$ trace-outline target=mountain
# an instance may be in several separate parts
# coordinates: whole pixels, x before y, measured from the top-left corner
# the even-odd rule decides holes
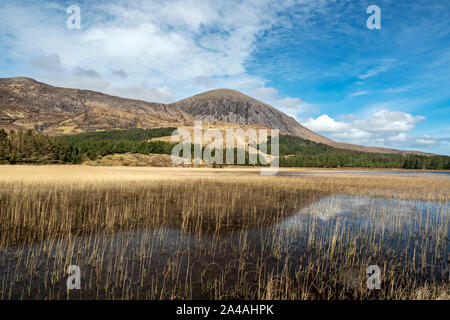
[[[0,80],[0,127],[8,129],[32,129],[52,135],[103,130],[137,128],[149,128],[181,125],[192,122],[193,118],[182,110],[168,105],[121,98],[87,90],[70,89],[55,87],[27,78],[5,78]]]
[[[425,154],[420,152],[361,146],[334,141],[313,132],[299,124],[295,119],[267,104],[234,90],[225,89],[213,90],[190,97],[171,104],[154,103],[117,97],[88,90],[71,89],[55,87],[27,78],[0,78],[0,128],[20,130],[31,129],[51,135],[57,135],[84,132],[118,129],[167,127],[172,126],[186,126],[193,125],[193,120],[201,120],[205,122],[223,121],[228,123],[245,125],[260,124],[266,127],[279,129],[281,133],[293,135],[337,148],[368,152],[406,154]]]
[[[326,143],[332,141],[315,133],[302,126],[293,118],[279,111],[273,107],[237,91],[228,89],[219,89],[203,93],[184,99],[172,104],[173,107],[179,108],[196,118],[208,122],[213,122],[217,120],[245,125],[248,124],[260,123],[269,128],[278,128],[282,133],[299,136],[303,138],[317,142]]]
[[[425,154],[420,152],[399,150],[376,147],[370,147],[337,142],[322,136],[300,125],[294,118],[289,116],[269,105],[237,91],[228,89],[218,89],[199,94],[179,101],[170,105],[182,110],[191,115],[196,119],[200,119],[206,122],[212,122],[217,120],[241,124],[251,124],[258,123],[270,128],[278,128],[281,133],[297,136],[307,140],[328,145],[336,148],[343,149],[367,152],[383,153],[406,154]]]

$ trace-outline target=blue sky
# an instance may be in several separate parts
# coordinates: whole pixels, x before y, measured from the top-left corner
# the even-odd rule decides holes
[[[360,1],[291,0],[189,1],[95,1],[8,1],[0,0],[0,77],[27,76],[55,85],[95,90],[127,97],[167,103],[207,90],[226,87],[241,91],[268,103],[294,117],[307,127],[335,140],[367,145],[420,150],[450,155],[450,4],[447,0],[391,1],[386,0]],[[381,8],[381,30],[367,29],[367,6],[374,4]],[[81,10],[81,30],[67,29],[67,7],[77,4]]]

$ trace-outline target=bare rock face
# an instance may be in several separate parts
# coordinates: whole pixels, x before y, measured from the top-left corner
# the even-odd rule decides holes
[[[293,135],[316,142],[343,149],[371,152],[405,154],[424,154],[419,152],[405,151],[374,147],[368,147],[336,142],[313,132],[302,126],[294,119],[271,106],[234,90],[225,89],[213,90],[184,99],[169,105],[122,98],[87,90],[61,88],[48,85],[29,78],[0,78],[0,128],[20,130],[31,129],[51,135],[68,134],[81,132],[105,130],[137,128],[176,127],[188,125],[192,125],[194,120],[201,120],[207,122],[223,121],[232,124],[250,125],[259,124],[269,128],[279,129],[280,133]]]
[[[244,124],[254,124],[258,123],[271,128],[276,128],[285,134],[309,136],[310,141],[312,139],[326,141],[327,139],[316,134],[300,125],[294,118],[290,117],[271,106],[241,93],[237,91],[226,89],[220,89],[203,93],[177,102],[172,105],[181,109],[190,114],[195,118],[210,122],[219,120],[233,123]]]

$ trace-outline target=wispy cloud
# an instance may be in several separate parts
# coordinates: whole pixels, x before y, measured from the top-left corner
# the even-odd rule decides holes
[[[350,94],[350,97],[359,96],[367,95],[371,94],[371,91],[363,90],[361,91],[357,91]]]
[[[413,87],[410,85],[406,86],[403,86],[391,88],[385,89],[384,91],[388,93],[399,93],[408,91]]]
[[[371,68],[370,68],[363,73],[358,76],[359,79],[363,80],[368,78],[373,77],[383,72],[385,72],[395,66],[396,59],[383,59],[378,65]]]

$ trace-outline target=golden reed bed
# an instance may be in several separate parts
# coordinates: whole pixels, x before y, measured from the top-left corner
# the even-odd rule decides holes
[[[341,193],[362,194],[409,199],[447,201],[450,195],[450,179],[439,177],[411,177],[382,175],[376,176],[361,175],[351,169],[345,174],[335,174],[329,169],[296,169],[292,168],[279,170],[279,172],[290,172],[317,173],[310,176],[306,175],[298,177],[262,176],[258,168],[224,168],[220,169],[206,168],[165,168],[143,167],[97,167],[73,165],[30,166],[24,165],[8,166],[2,165],[0,169],[0,183],[6,185],[11,183],[38,184],[82,185],[95,183],[144,182],[152,183],[158,181],[188,181],[192,182],[201,180],[218,181],[223,183],[266,184],[290,187],[299,190],[312,190],[330,193]],[[367,170],[374,173],[380,170]]]
[[[0,299],[65,299],[69,298],[98,299],[417,299],[449,299],[448,281],[442,282],[442,277],[448,277],[448,253],[444,250],[448,242],[448,201],[450,182],[448,178],[376,176],[362,176],[350,171],[345,175],[322,170],[320,175],[307,175],[299,177],[261,176],[257,168],[227,168],[223,169],[62,166],[0,166],[0,271]],[[339,220],[328,224],[311,213],[305,223],[279,229],[279,224],[314,202],[331,196],[331,200],[318,205],[318,212],[335,211],[343,194],[354,195],[357,202],[367,195],[392,199],[407,199],[405,206],[412,206],[416,200],[436,201],[440,219],[433,222],[433,212],[413,216],[391,215],[390,203],[372,204],[364,214],[374,223],[349,229]],[[383,289],[376,292],[367,290],[365,283],[365,269],[370,264],[379,264],[383,272]],[[83,290],[67,292],[65,284],[67,266],[77,264],[82,271]],[[405,242],[400,249],[385,244]],[[318,170],[300,169],[306,173]]]

